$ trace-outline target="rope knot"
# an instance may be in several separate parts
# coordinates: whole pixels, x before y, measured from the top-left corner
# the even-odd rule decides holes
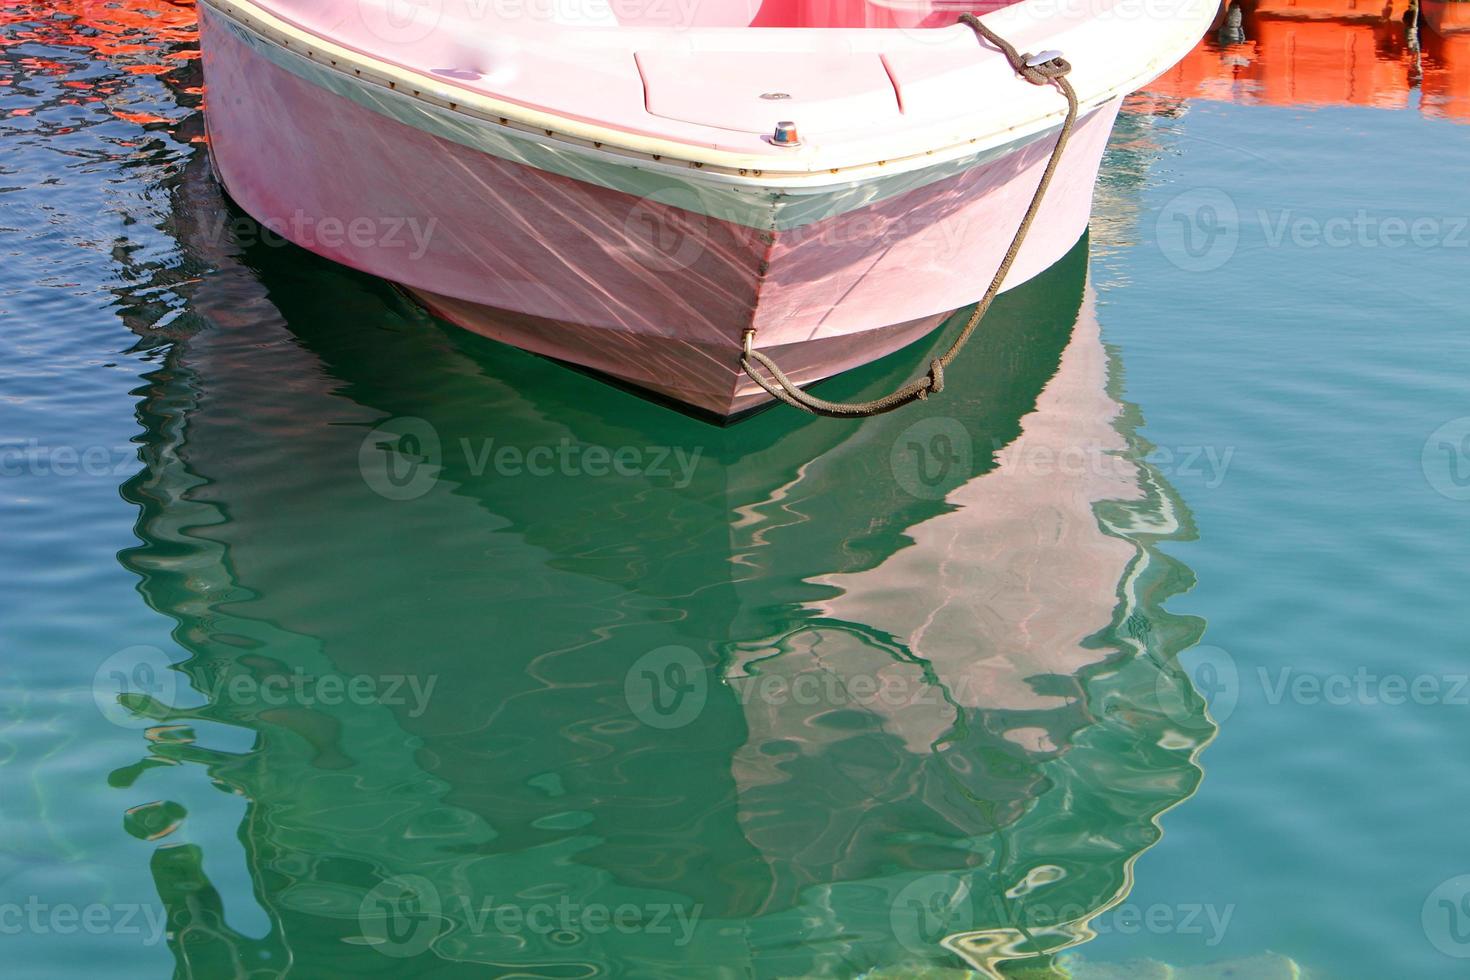
[[[1053,51],[1046,51],[1039,55],[1029,54],[1022,57],[1020,65],[1015,67],[1019,74],[1029,82],[1036,85],[1045,85],[1056,79],[1066,76],[1072,67],[1068,61],[1058,53]]]
[[[1070,72],[1072,65],[1057,51],[1049,50],[1034,54],[1021,55],[1015,47],[993,32],[973,14],[967,12],[959,17],[959,21],[972,29],[977,35],[1000,50],[1016,73],[1032,84],[1045,85],[1062,78]]]
[[[944,385],[944,365],[942,359],[936,358],[931,361],[929,374],[930,384],[924,391],[925,396],[930,393],[938,394],[942,392]]]
[[[967,13],[958,18],[980,38],[1002,52],[1015,73],[1035,85],[1053,84],[1066,99],[1067,110],[1044,170],[1007,251],[982,298],[976,304],[963,328],[944,354],[932,360],[926,379],[917,379],[883,397],[865,402],[829,402],[801,390],[766,354],[755,348],[753,328],[745,331],[740,362],[748,377],[774,398],[815,415],[846,418],[863,417],[885,413],[943,391],[945,367],[959,354],[1000,292],[1006,278],[1041,207],[1074,128],[1080,107],[1074,88],[1066,78],[1072,67],[1056,50],[1025,56],[979,21],[973,14]],[[771,374],[769,380],[751,365],[760,364]]]

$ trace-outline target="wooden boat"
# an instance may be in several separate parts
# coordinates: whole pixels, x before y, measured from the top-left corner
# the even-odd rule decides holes
[[[797,386],[864,364],[925,336],[954,310],[977,300],[1011,244],[1069,112],[1057,85],[1027,83],[1025,64],[1069,68],[1078,106],[1074,128],[1036,221],[1003,285],[1023,283],[1064,255],[1085,230],[1096,171],[1120,101],[1187,53],[1216,14],[1216,0],[970,0],[958,5],[932,0],[534,0],[513,4],[471,0],[206,0],[200,5],[209,133],[217,174],[237,203],[268,227],[314,252],[401,284],[446,319],[504,342],[591,369],[719,417],[730,417],[772,397],[741,366],[746,349],[772,357]],[[966,13],[1017,49],[1008,53],[956,18]]]

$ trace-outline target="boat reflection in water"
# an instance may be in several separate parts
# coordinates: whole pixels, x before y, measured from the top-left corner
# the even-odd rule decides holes
[[[1132,100],[1132,108],[1166,105],[1157,101],[1198,98],[1272,105],[1359,105],[1398,109],[1410,107],[1414,89],[1419,89],[1418,107],[1426,115],[1462,122],[1470,121],[1470,4],[1456,0],[1392,0],[1382,4],[1363,4],[1355,0],[1243,0],[1232,5],[1218,33],[1203,40],[1186,58]]]
[[[291,968],[304,974],[837,976],[904,964],[974,965],[1050,955],[1088,939],[1090,921],[1128,895],[1133,861],[1159,837],[1158,816],[1193,793],[1213,724],[1175,660],[1202,625],[1159,608],[1192,577],[1153,545],[1191,533],[1182,505],[1145,457],[1086,288],[1086,242],[1040,279],[1002,298],[938,399],[860,424],[771,412],[719,430],[432,320],[382,285],[291,249],[234,245],[224,204],[204,179],[176,186],[175,232],[205,272],[189,303],[203,326],[173,347],[140,396],[146,469],[126,485],[142,545],[121,556],[149,604],[176,622],[175,668],[122,701],[151,722],[140,763],[111,775],[180,817],[159,831],[153,865],[183,975]],[[882,389],[926,358],[910,349],[829,385],[839,399]],[[187,803],[214,786],[243,810]]]

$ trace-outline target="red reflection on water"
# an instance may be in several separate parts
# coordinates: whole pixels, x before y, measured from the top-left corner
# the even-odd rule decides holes
[[[16,90],[34,79],[66,77],[66,81],[51,83],[66,93],[44,101],[43,105],[16,108],[3,115],[27,117],[48,106],[106,102],[114,116],[139,124],[172,122],[167,116],[117,104],[127,102],[128,75],[143,77],[156,76],[178,95],[199,95],[200,88],[188,85],[186,69],[198,58],[197,17],[194,3],[185,0],[0,0],[0,51],[4,67],[0,87]],[[59,60],[72,52],[106,64],[114,71],[98,74],[80,71],[76,59]]]
[[[1190,98],[1276,105],[1363,105],[1384,108],[1407,108],[1414,88],[1422,90],[1418,108],[1427,115],[1470,122],[1470,4],[1457,0],[1424,0],[1420,10],[1409,0],[1243,0],[1236,4],[1239,30],[1233,36],[1228,28],[1208,35],[1184,60],[1151,85],[1133,104],[1144,111],[1168,111],[1170,101]]]
[[[1239,0],[1241,37],[1230,43],[1215,31],[1177,65],[1128,102],[1137,111],[1172,113],[1178,100],[1192,98],[1279,105],[1365,105],[1386,108],[1407,108],[1413,88],[1421,89],[1420,111],[1432,116],[1470,122],[1470,3],[1465,0],[1421,0],[1417,12],[1412,0]],[[129,74],[176,82],[179,70],[198,57],[197,16],[193,0],[0,0],[0,52],[26,43],[80,50]],[[97,102],[118,94],[122,87],[116,76],[61,84],[79,92],[70,102]],[[41,56],[7,58],[11,68],[30,76],[73,74],[77,66]],[[158,113],[115,109],[113,115],[140,124],[170,122]],[[171,86],[178,95],[198,96],[203,90],[180,82]],[[1417,16],[1420,50],[1415,48],[1407,27]],[[15,85],[16,77],[0,77],[0,89]],[[34,108],[17,108],[9,115],[31,115]]]
[[[30,42],[88,49],[98,56],[126,62],[154,59],[187,60],[197,57],[197,17],[193,2],[164,0],[63,0],[0,0],[0,49]],[[156,61],[151,67],[167,72],[171,67]],[[150,70],[148,65],[134,65],[140,71]]]
[[[1430,29],[1424,32],[1425,71],[1421,85],[1425,110],[1428,114],[1470,122],[1470,4],[1435,0],[1423,4],[1422,18]]]

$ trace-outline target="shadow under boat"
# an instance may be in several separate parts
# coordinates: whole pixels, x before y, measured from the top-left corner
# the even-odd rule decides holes
[[[151,606],[177,623],[179,696],[128,702],[165,732],[245,731],[248,751],[211,747],[208,737],[149,737],[146,758],[112,780],[147,782],[150,765],[195,764],[217,787],[244,797],[249,893],[218,892],[195,844],[160,847],[153,860],[182,973],[271,962],[311,973],[631,972],[646,976],[848,974],[886,965],[963,962],[987,971],[1006,959],[1044,957],[1088,938],[1088,921],[1128,894],[1135,857],[1158,838],[1157,816],[1193,793],[1213,724],[1173,656],[1196,640],[1201,624],[1160,609],[1192,577],[1154,543],[1191,534],[1185,507],[1148,463],[1086,292],[1086,242],[1048,273],[1001,298],[938,399],[858,424],[774,411],[720,430],[429,319],[382,284],[302,254],[190,233],[224,204],[186,181],[177,233],[212,268],[190,302],[203,327],[175,345],[140,397],[146,469],[125,486],[142,544],[120,556]],[[891,386],[927,359],[912,348],[826,385],[829,398],[859,397]],[[497,910],[564,907],[575,911],[555,929],[501,928]],[[316,694],[322,678],[367,679],[379,697],[331,702]],[[234,904],[257,903],[271,928],[252,936],[231,924]],[[577,447],[579,463],[527,470],[533,449]],[[634,927],[594,929],[589,910],[637,909]],[[641,464],[621,474],[587,466],[592,446]],[[308,679],[285,704],[262,697],[274,680]],[[694,464],[652,472],[659,450]]]

